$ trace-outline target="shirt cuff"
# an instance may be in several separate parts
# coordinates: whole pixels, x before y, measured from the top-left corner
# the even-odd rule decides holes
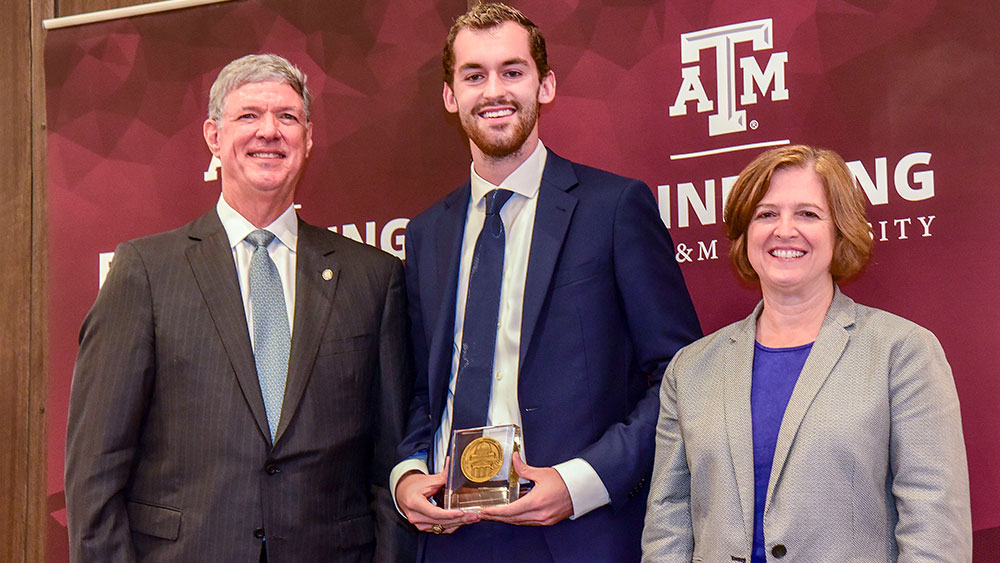
[[[570,519],[575,519],[586,514],[595,509],[610,503],[610,498],[606,488],[597,473],[589,463],[581,458],[574,458],[553,467],[559,474],[563,480],[569,492],[574,512]]]
[[[405,516],[400,509],[396,500],[396,488],[401,477],[410,471],[419,471],[425,474],[429,474],[426,458],[426,452],[422,453],[418,453],[400,462],[391,470],[389,478],[389,489],[396,509],[405,519]]]

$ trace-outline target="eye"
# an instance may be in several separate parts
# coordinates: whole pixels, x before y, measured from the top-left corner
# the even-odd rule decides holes
[[[248,112],[248,113],[241,114],[235,119],[240,120],[248,120],[253,119],[257,116],[253,113]]]
[[[470,83],[474,83],[482,80],[485,76],[481,73],[470,73],[463,78],[463,80]]]
[[[280,119],[293,122],[298,122],[299,118],[296,114],[285,112],[280,115]]]
[[[523,76],[523,72],[521,70],[511,69],[513,70],[508,70],[504,72],[504,77],[509,78],[515,79]]]
[[[776,213],[771,210],[759,210],[755,216],[755,219],[767,219],[771,218],[776,217]]]
[[[808,210],[804,210],[800,212],[801,215],[807,218],[814,219],[820,219],[820,218],[819,214],[814,211]]]

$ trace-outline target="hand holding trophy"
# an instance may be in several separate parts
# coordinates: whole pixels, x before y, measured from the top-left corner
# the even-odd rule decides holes
[[[457,508],[467,512],[478,512],[484,507],[506,505],[518,498],[520,490],[519,479],[512,460],[513,453],[521,450],[521,431],[516,424],[455,430],[452,434],[449,455],[452,462],[448,471],[444,494],[444,506],[445,510]]]

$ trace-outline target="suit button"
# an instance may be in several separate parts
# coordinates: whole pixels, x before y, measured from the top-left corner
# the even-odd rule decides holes
[[[258,528],[254,530],[253,534],[255,538],[259,539],[263,539],[265,536],[265,532],[263,528]]]
[[[266,474],[270,476],[280,472],[280,469],[274,464],[268,464],[265,468],[265,470]]]
[[[785,556],[787,552],[786,547],[782,544],[776,544],[771,550],[772,555],[777,558],[781,558]]]

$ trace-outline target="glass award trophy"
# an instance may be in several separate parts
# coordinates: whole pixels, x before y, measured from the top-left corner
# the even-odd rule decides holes
[[[486,507],[508,504],[519,497],[519,479],[513,467],[512,454],[520,450],[521,438],[520,428],[515,424],[453,430],[449,450],[450,462],[444,494],[444,508],[475,512]]]

